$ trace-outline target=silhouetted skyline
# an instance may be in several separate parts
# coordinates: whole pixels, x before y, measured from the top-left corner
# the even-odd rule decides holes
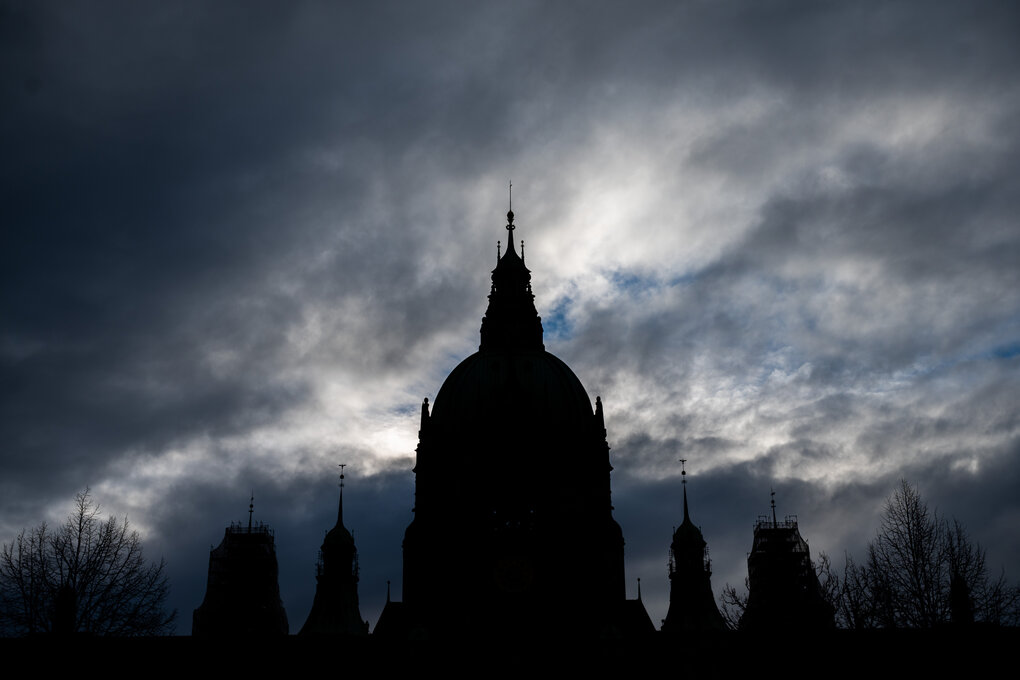
[[[1016,6],[993,2],[634,4],[444,3],[347,6],[40,2],[0,6],[2,228],[0,288],[0,542],[44,520],[62,522],[70,498],[87,485],[104,512],[129,516],[152,560],[165,556],[181,634],[204,593],[209,552],[255,492],[255,518],[274,526],[283,603],[294,631],[312,608],[316,554],[336,516],[335,465],[348,463],[344,518],[360,553],[360,612],[375,625],[390,581],[400,599],[400,538],[409,521],[420,405],[475,348],[506,206],[508,179],[545,330],[545,343],[605,405],[613,478],[614,517],[624,529],[627,598],[641,577],[643,600],[655,624],[667,615],[667,548],[682,511],[679,457],[687,459],[693,515],[712,551],[712,589],[743,583],[754,518],[766,512],[773,485],[781,514],[797,514],[812,555],[860,555],[900,477],[912,481],[931,505],[960,519],[988,553],[989,568],[1019,579],[1020,349],[1020,213]],[[506,473],[540,476],[543,461],[521,458]]]

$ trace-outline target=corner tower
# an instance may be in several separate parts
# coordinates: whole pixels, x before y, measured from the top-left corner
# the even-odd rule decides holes
[[[669,572],[670,586],[670,600],[667,615],[663,622],[662,631],[672,633],[706,630],[723,630],[727,627],[716,606],[710,583],[711,569],[707,545],[700,530],[690,519],[688,508],[686,470],[682,469],[683,502],[683,521],[674,531],[670,548]]]
[[[774,490],[771,494],[771,517],[759,516],[754,528],[752,549],[748,556],[748,573],[749,591],[747,605],[739,622],[740,630],[806,630],[815,631],[835,628],[833,607],[823,597],[821,587],[811,559],[808,545],[799,532],[797,517],[788,515],[783,522],[777,521]]]
[[[362,636],[368,633],[368,623],[361,618],[358,596],[359,566],[357,550],[352,533],[343,525],[343,514],[344,464],[341,463],[339,504],[336,524],[326,535],[319,552],[316,574],[317,586],[312,608],[300,634],[305,635]]]
[[[225,531],[224,537],[219,546],[210,552],[207,588],[202,604],[193,612],[192,635],[198,637],[266,637],[289,634],[287,616],[280,596],[274,534],[268,526],[261,522],[253,523],[254,499],[252,494],[249,506],[249,516],[246,529],[241,523],[232,523]]]
[[[438,637],[449,635],[505,636],[618,634],[624,632],[625,588],[622,532],[612,515],[609,451],[600,398],[593,405],[582,384],[567,365],[544,349],[543,331],[531,287],[531,274],[514,243],[514,213],[507,212],[508,247],[498,258],[482,324],[480,349],[451,371],[431,406],[423,402],[415,468],[416,482],[414,517],[404,536],[403,603],[390,603],[383,615],[392,622],[399,616],[405,634]]]

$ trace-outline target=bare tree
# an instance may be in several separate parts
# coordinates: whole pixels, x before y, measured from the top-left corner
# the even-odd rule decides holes
[[[176,612],[167,613],[165,609],[168,585],[164,562],[146,563],[138,533],[129,529],[127,518],[103,520],[87,489],[75,496],[75,507],[63,525],[54,532],[44,523],[32,530],[23,530],[11,544],[4,544],[0,556],[0,630],[7,634],[58,633],[83,632],[99,635],[136,636],[167,634],[172,631]]]
[[[818,553],[818,558],[813,564],[814,569],[819,583],[821,598],[832,607],[833,611],[838,613],[843,585],[839,576],[832,568],[831,560],[825,551]]]
[[[727,582],[720,596],[720,612],[727,627],[731,630],[738,630],[740,621],[747,606],[749,586],[747,577],[745,579],[744,590],[741,594],[736,589]]]
[[[946,522],[944,539],[950,577],[948,593],[950,621],[960,624],[968,624],[976,621],[1001,625],[1016,625],[1020,619],[1020,588],[1008,585],[1003,571],[994,581],[990,579],[986,565],[985,551],[980,545],[971,541],[964,527],[955,518],[951,525]]]
[[[994,581],[986,580],[976,597],[975,610],[979,621],[995,625],[1015,627],[1020,626],[1020,587],[1011,585],[1006,580],[1004,570]]]
[[[854,630],[872,628],[876,626],[875,617],[875,609],[872,599],[869,584],[869,574],[865,565],[858,565],[848,553],[846,553],[842,582],[838,598],[835,604],[836,610],[837,626]]]
[[[900,486],[887,501],[877,536],[868,546],[867,563],[858,566],[848,554],[838,608],[841,624],[849,628],[894,627],[928,628],[945,624],[967,625],[978,622],[1002,625],[1016,625],[1020,616],[1020,590],[1006,582],[1004,574],[994,581],[989,578],[983,548],[971,540],[964,527],[955,519],[950,522],[928,508],[916,488],[902,480]]]
[[[884,610],[884,624],[889,625],[924,628],[934,626],[948,619],[947,599],[943,596],[948,580],[947,558],[942,519],[936,512],[930,512],[916,489],[903,479],[900,486],[887,501],[878,533],[868,548],[868,571],[872,575],[876,592],[887,602],[875,604],[892,608]]]

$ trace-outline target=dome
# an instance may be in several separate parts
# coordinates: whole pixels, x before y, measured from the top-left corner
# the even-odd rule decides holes
[[[490,429],[509,419],[518,428],[523,425],[544,430],[542,424],[570,429],[589,427],[593,424],[592,402],[580,381],[566,363],[544,350],[519,352],[494,350],[477,352],[460,363],[446,379],[436,397],[431,416],[431,426],[441,428],[462,428],[466,425]]]
[[[524,262],[522,249],[518,256],[512,237],[514,215],[510,212],[507,227],[511,234],[506,253],[499,259],[493,272],[488,308],[482,321],[480,350],[466,359],[453,370],[437,394],[430,420],[430,426],[453,436],[482,429],[501,433],[503,438],[536,440],[554,433],[568,433],[574,436],[594,430],[596,426],[591,400],[578,378],[565,363],[544,349],[541,319],[537,313],[531,288],[531,275]]]
[[[570,627],[601,631],[625,598],[622,530],[612,517],[609,453],[601,401],[592,402],[574,371],[544,348],[542,323],[535,306],[530,273],[513,242],[513,213],[507,213],[510,238],[493,271],[487,310],[481,322],[479,351],[464,359],[448,376],[431,405],[424,399],[415,462],[415,517],[404,534],[404,596],[410,617],[432,631],[462,630],[467,621],[474,632],[503,636],[526,630],[559,634]]]

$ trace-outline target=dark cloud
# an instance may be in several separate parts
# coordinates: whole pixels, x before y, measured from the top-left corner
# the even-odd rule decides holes
[[[654,620],[663,617],[669,523],[679,521],[677,457],[689,459],[696,516],[714,552],[715,587],[740,582],[754,516],[765,511],[773,483],[815,550],[859,552],[873,532],[878,511],[900,476],[913,480],[932,503],[961,518],[1014,578],[1020,563],[1014,528],[1020,319],[1018,202],[1020,169],[1017,9],[1008,3],[639,3],[389,4],[69,4],[8,2],[0,6],[0,224],[0,431],[3,443],[0,526],[5,541],[19,528],[62,516],[73,493],[90,483],[99,502],[145,529],[147,549],[168,557],[184,633],[203,590],[207,550],[230,519],[243,519],[248,490],[257,487],[258,510],[277,530],[283,594],[295,631],[310,604],[315,551],[335,509],[328,471],[340,456],[361,476],[347,513],[362,551],[364,613],[373,621],[388,578],[399,584],[400,538],[409,516],[417,406],[474,347],[485,300],[510,177],[549,348],[571,365],[591,393],[603,395],[613,456],[616,511],[627,538],[628,574],[639,574]]]

